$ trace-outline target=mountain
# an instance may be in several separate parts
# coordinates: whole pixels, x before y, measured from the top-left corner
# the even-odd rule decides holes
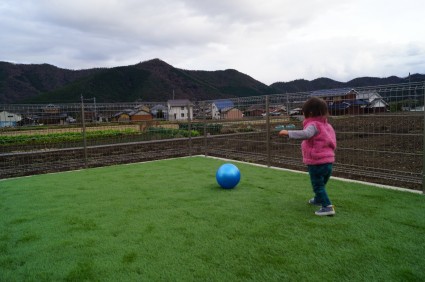
[[[272,88],[279,93],[290,93],[305,92],[323,89],[341,88],[344,87],[344,83],[339,82],[328,78],[319,78],[314,80],[310,81],[304,79],[300,79],[289,82],[278,82],[271,85]]]
[[[302,79],[286,82],[276,82],[269,86],[233,69],[214,71],[188,70],[176,68],[159,59],[154,59],[133,65],[108,68],[96,68],[84,70],[71,70],[63,69],[47,64],[14,64],[0,61],[0,103],[42,103],[79,102],[82,96],[89,98],[96,97],[97,102],[132,102],[138,100],[151,102],[158,101],[166,101],[172,99],[189,99],[193,101],[252,96],[280,93],[292,93],[335,88],[368,86],[408,82],[408,78],[399,78],[394,76],[386,78],[379,78],[369,77],[357,78],[345,83],[340,82],[327,78],[320,78],[310,81]],[[416,74],[409,76],[412,82],[425,80],[425,75]]]
[[[306,92],[310,91],[326,89],[343,88],[354,87],[352,88],[360,87],[373,86],[390,84],[409,83],[409,77],[401,78],[395,76],[391,76],[386,78],[368,77],[364,77],[356,78],[345,83],[332,80],[328,78],[321,78],[315,79],[311,81],[301,79],[288,82],[277,82],[270,85],[277,93],[289,93]],[[425,74],[414,74],[410,76],[410,82],[420,82],[425,81]]]
[[[36,97],[42,93],[49,92],[62,87],[77,80],[87,76],[97,71],[96,69],[75,71],[58,68],[54,66],[46,64],[37,65],[33,64],[28,65],[22,64],[15,64],[4,62],[0,62],[0,103],[16,103],[32,97]]]
[[[88,98],[95,97],[98,102],[131,102],[136,100],[151,101],[166,101],[173,98],[179,99],[202,100],[270,94],[271,88],[249,76],[235,70],[213,71],[195,71],[178,69],[158,59],[154,59],[134,65],[110,68],[102,68],[78,71],[65,70],[48,65],[18,65],[7,63],[0,64],[0,103],[40,103],[63,102],[79,102],[81,95]]]

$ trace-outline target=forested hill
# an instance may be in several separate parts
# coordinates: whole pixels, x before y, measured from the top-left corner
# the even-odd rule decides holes
[[[343,88],[347,88],[351,87],[354,88],[359,87],[372,86],[403,83],[414,82],[420,82],[425,81],[425,74],[413,74],[413,75],[402,78],[394,76],[386,77],[388,78],[368,77],[364,77],[356,78],[345,83],[332,80],[328,78],[320,78],[310,81],[302,79],[296,80],[289,82],[276,82],[269,86],[280,93],[289,93],[306,92],[310,91],[326,89]]]
[[[0,103],[40,103],[79,102],[81,95],[88,98],[96,97],[97,102],[130,102],[138,100],[147,101],[166,101],[173,98],[177,99],[206,100],[237,97],[256,96],[268,94],[297,92],[344,87],[355,87],[407,82],[407,78],[390,77],[386,78],[359,78],[343,83],[326,78],[321,78],[310,81],[301,79],[289,82],[277,82],[269,86],[247,75],[232,69],[215,71],[203,71],[187,70],[176,68],[158,59],[154,59],[133,65],[110,68],[96,68],[84,70],[71,70],[63,69],[47,64],[14,64],[0,61]],[[425,80],[425,75],[416,74],[409,77],[412,82]]]

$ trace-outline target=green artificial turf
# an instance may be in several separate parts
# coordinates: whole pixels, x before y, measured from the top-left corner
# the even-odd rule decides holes
[[[0,281],[324,281],[425,281],[425,196],[418,194],[389,190],[331,179],[328,185],[328,192],[337,212],[335,217],[319,217],[313,214],[317,208],[306,204],[312,194],[308,175],[237,163],[242,175],[241,181],[236,188],[229,190],[221,189],[216,183],[215,172],[224,161],[201,157],[192,157],[128,165],[124,165],[4,180],[0,182]]]

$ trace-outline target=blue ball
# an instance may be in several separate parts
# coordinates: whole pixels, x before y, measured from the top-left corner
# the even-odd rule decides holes
[[[239,182],[241,177],[239,169],[234,165],[229,163],[221,165],[216,173],[216,179],[218,183],[222,188],[227,189],[231,189],[235,187]]]

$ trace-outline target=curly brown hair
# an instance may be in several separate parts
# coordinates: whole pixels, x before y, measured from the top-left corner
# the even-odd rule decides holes
[[[327,103],[322,99],[317,97],[310,97],[304,104],[302,108],[303,113],[305,118],[316,117],[323,116],[327,117],[329,115]]]

